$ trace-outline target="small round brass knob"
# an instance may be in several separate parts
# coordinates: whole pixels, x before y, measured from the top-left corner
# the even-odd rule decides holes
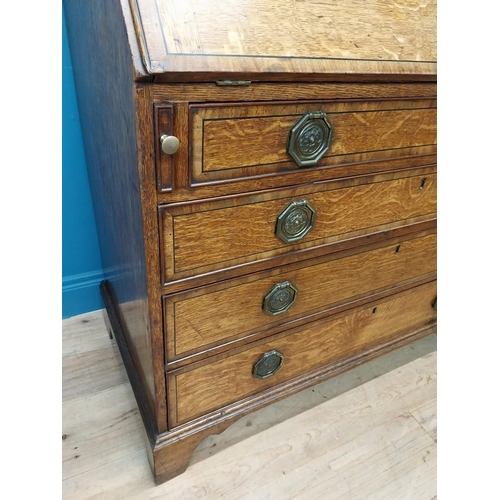
[[[179,141],[177,137],[173,136],[165,135],[161,135],[160,139],[162,150],[165,154],[169,154],[169,155],[173,154],[178,150],[179,146]]]

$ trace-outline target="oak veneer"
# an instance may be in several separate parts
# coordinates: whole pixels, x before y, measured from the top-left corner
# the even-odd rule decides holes
[[[191,136],[192,150],[191,163],[193,182],[203,182],[271,173],[297,167],[286,151],[288,132],[303,114],[320,109],[326,113],[334,128],[332,144],[326,153],[318,162],[317,166],[332,165],[349,162],[349,155],[356,155],[357,161],[401,155],[401,150],[420,155],[422,148],[436,145],[436,101],[423,100],[359,102],[331,102],[318,100],[310,102],[269,104],[263,105],[191,106]]]
[[[411,0],[396,5],[377,0],[345,0],[331,4],[314,0],[306,3],[275,0],[271,8],[266,0],[252,1],[211,2],[164,0],[157,5],[149,1],[134,0],[133,7],[148,72],[155,76],[155,81],[210,81],[232,79],[259,81],[329,81],[333,80],[356,81],[369,78],[373,80],[434,80],[436,71],[436,1],[428,2],[424,5]]]
[[[385,343],[399,334],[427,325],[435,320],[436,312],[431,306],[437,294],[435,281],[413,289],[402,296],[383,302],[375,302],[368,307],[350,314],[338,315],[307,327],[294,330],[289,335],[273,337],[254,347],[251,345],[243,351],[217,361],[200,366],[195,364],[168,374],[169,397],[171,402],[171,421],[174,426],[246,397],[313,371],[318,368],[333,363],[340,365],[351,355],[361,356],[374,345]],[[262,354],[274,349],[284,354],[283,367],[272,377],[262,380],[253,377],[251,368]]]
[[[435,217],[436,207],[437,176],[433,167],[415,175],[416,171],[405,172],[406,177],[387,180],[388,175],[375,177],[367,176],[346,181],[296,189],[275,191],[271,193],[224,199],[219,201],[160,207],[164,282],[234,266],[258,259],[270,258],[356,236]],[[285,243],[275,235],[276,219],[290,203],[303,199],[309,201],[317,212],[313,228],[299,243]]]
[[[345,257],[345,253],[310,261],[304,261],[285,267],[281,267],[272,273],[266,271],[253,274],[248,278],[240,278],[164,297],[166,356],[167,362],[200,352],[229,340],[245,337],[266,329],[270,334],[274,327],[284,328],[291,322],[320,312],[375,292],[416,280],[420,277],[436,273],[436,233],[425,236],[398,239],[390,244],[367,250],[358,248]],[[289,310],[277,316],[269,316],[262,311],[263,298],[276,282],[291,281],[298,289],[297,299]]]
[[[65,6],[86,155],[106,279],[100,286],[109,316],[144,422],[151,465],[156,482],[166,481],[185,470],[193,449],[206,436],[221,431],[241,416],[435,330],[436,178],[436,84],[435,1],[422,5],[406,0],[395,5],[373,0],[330,3],[319,2],[251,1],[224,3],[175,0],[67,0]],[[334,123],[334,139],[316,165],[300,167],[288,152],[289,130],[308,111],[322,111]],[[289,203],[306,198],[316,211],[314,226],[302,240],[286,244],[276,236],[276,218]],[[284,279],[295,279],[306,292],[285,314],[263,319],[260,303],[265,289]],[[298,359],[263,381],[250,378],[258,351],[283,343],[287,359]],[[161,137],[172,134],[180,140],[177,153],[163,153]],[[332,352],[328,342],[347,326],[350,332]],[[225,382],[244,381],[227,390]],[[309,346],[314,356],[301,359]],[[216,390],[217,372],[222,385]]]

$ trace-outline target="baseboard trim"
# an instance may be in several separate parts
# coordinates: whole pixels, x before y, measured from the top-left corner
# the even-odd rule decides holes
[[[97,310],[105,308],[99,290],[99,285],[105,278],[103,271],[96,271],[72,275],[63,278],[62,283],[62,315],[63,319]]]

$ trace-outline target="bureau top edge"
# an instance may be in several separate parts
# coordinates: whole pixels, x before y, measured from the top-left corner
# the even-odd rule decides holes
[[[147,75],[157,82],[250,81],[254,82],[339,81],[435,81],[437,76],[436,1],[432,0],[424,4],[411,0],[402,0],[396,4],[377,0],[343,0],[329,4],[318,0],[304,2],[285,0],[231,0],[207,2],[200,0],[121,0],[123,9],[130,8],[134,32],[128,39],[134,38]],[[135,79],[145,79],[143,75]]]

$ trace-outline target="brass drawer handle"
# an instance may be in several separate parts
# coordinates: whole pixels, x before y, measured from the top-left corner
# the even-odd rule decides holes
[[[298,290],[291,282],[287,281],[274,285],[264,297],[262,309],[267,314],[273,316],[286,312],[293,305],[296,300]]]
[[[278,215],[276,226],[275,233],[280,239],[286,243],[295,242],[301,240],[313,228],[316,216],[316,210],[306,199],[292,202]]]
[[[306,166],[315,165],[327,151],[331,144],[333,133],[333,127],[326,114],[321,110],[316,112],[308,112],[303,115],[290,131],[287,146],[287,150],[289,154],[299,166]]]
[[[271,350],[262,355],[259,359],[254,365],[253,370],[253,377],[260,379],[264,379],[269,377],[275,374],[282,366],[284,358],[284,355],[280,352],[276,350]]]
[[[175,153],[178,149],[180,144],[178,138],[174,136],[164,135],[163,134],[160,138],[161,147],[163,152],[170,155]]]

